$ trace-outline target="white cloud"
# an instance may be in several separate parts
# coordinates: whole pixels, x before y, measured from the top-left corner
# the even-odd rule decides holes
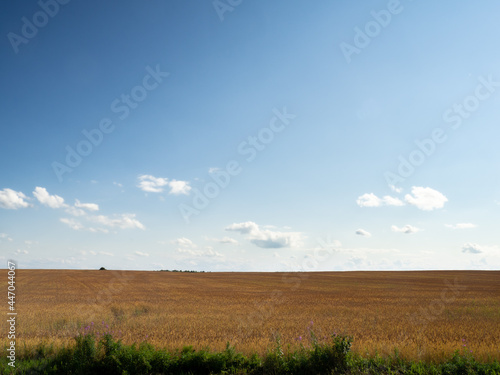
[[[138,251],[137,251],[133,254],[146,257],[149,257],[149,254],[147,253],[142,252]]]
[[[204,250],[183,249],[177,249],[177,252],[187,254],[192,256],[201,257],[223,257],[223,254],[220,253],[216,251],[214,251],[212,247],[208,247]]]
[[[397,232],[408,234],[412,234],[417,232],[421,230],[421,229],[415,227],[410,225],[405,225],[404,227],[400,228],[394,225],[392,225],[391,228],[392,231]]]
[[[367,237],[371,237],[371,233],[370,233],[367,231],[363,229],[359,229],[354,232],[358,235]]]
[[[68,206],[65,211],[70,214],[74,216],[83,216],[87,213],[83,210],[72,206]]]
[[[90,227],[89,226],[88,231],[95,233],[99,232],[104,233],[109,233],[109,230],[104,228],[96,228]]]
[[[187,181],[176,180],[174,179],[170,181],[166,178],[159,177],[155,177],[151,175],[141,175],[137,178],[139,179],[139,183],[137,186],[142,190],[146,192],[158,193],[162,193],[166,186],[170,188],[168,194],[179,195],[189,195],[191,187]]]
[[[104,233],[109,233],[109,230],[104,228],[85,227],[82,223],[72,218],[60,218],[60,221],[65,224],[69,226],[71,229],[81,231],[88,231],[94,233],[99,233],[97,232]]]
[[[398,198],[397,198],[389,196],[384,196],[382,199],[384,205],[391,206],[403,206],[404,204],[405,203]]]
[[[18,249],[15,251],[15,253],[20,254],[26,254],[30,253],[26,250]]]
[[[41,187],[36,187],[33,193],[35,197],[40,203],[53,209],[67,207],[67,206],[64,202],[63,198],[57,195],[50,195],[45,188]]]
[[[0,240],[3,239],[4,239],[11,242],[14,240],[7,235],[9,234],[4,233],[0,233]]]
[[[476,243],[472,243],[468,242],[463,245],[461,250],[463,253],[476,254],[481,254],[488,257],[489,259],[494,258],[498,258],[500,254],[500,246],[496,245],[480,245]]]
[[[210,169],[209,167],[208,173],[210,174],[220,171],[220,168],[216,167],[211,167]]]
[[[411,205],[413,205],[422,210],[432,210],[443,207],[448,200],[443,194],[431,188],[417,187],[413,186],[412,189],[412,194],[405,194],[405,201]],[[358,206],[363,207],[397,206],[402,206],[406,204],[401,199],[387,195],[382,198],[377,197],[374,193],[367,193],[358,197],[357,202]],[[401,192],[402,189],[391,186],[391,189],[396,192]]]
[[[89,216],[89,220],[109,227],[118,227],[122,229],[132,229],[136,228],[144,230],[145,229],[144,225],[135,218],[136,214],[121,214],[123,215],[118,215],[113,218],[106,216],[102,215],[94,216]]]
[[[139,181],[138,187],[142,190],[146,192],[159,193],[163,192],[164,188],[162,188],[168,184],[168,179],[164,178],[158,178],[151,175],[141,175],[138,177]]]
[[[340,241],[332,239],[331,236],[327,236],[326,240],[324,239],[319,238],[318,241],[322,248],[327,249],[333,248],[337,248],[342,247],[342,243]]]
[[[393,191],[397,193],[400,193],[404,190],[401,188],[399,188],[394,185],[389,185],[390,189]]]
[[[29,206],[29,203],[24,200],[28,199],[22,192],[18,192],[8,188],[4,188],[3,190],[0,190],[0,208],[9,209],[14,209],[25,208]]]
[[[173,180],[168,183],[168,184],[171,189],[170,188],[169,194],[177,195],[181,195],[181,194],[185,195],[189,195],[191,188],[189,185],[189,182],[185,181]]]
[[[195,248],[197,247],[190,239],[183,237],[172,241],[170,242],[172,243],[185,248]]]
[[[226,236],[219,240],[216,240],[219,242],[225,244],[238,244],[238,241],[232,238]]]
[[[36,187],[33,193],[35,197],[40,203],[53,209],[64,208],[66,212],[74,216],[82,216],[86,215],[86,211],[99,211],[99,206],[94,203],[82,203],[77,199],[75,199],[75,204],[72,206],[65,204],[63,198],[57,195],[50,195],[45,188],[41,187]]]
[[[75,207],[84,209],[90,211],[99,211],[99,207],[97,204],[93,203],[81,203],[77,198],[75,201]]]
[[[71,229],[78,230],[83,230],[84,228],[84,226],[79,222],[73,219],[69,218],[60,218],[60,221],[65,224],[69,226]]]
[[[405,199],[409,204],[413,205],[422,210],[430,211],[435,209],[442,208],[448,200],[443,194],[435,190],[428,187],[412,187],[412,194],[414,195],[409,194],[405,195]]]
[[[236,231],[242,234],[248,234],[247,239],[256,246],[263,248],[267,248],[298,247],[302,245],[302,240],[303,236],[302,233],[296,232],[282,232],[265,229],[260,229],[256,223],[252,222],[246,222],[242,223],[233,223],[224,229],[228,231]]]
[[[223,244],[233,244],[237,245],[238,243],[238,241],[232,238],[226,236],[220,239],[216,238],[210,238],[205,236],[204,239],[207,241],[217,242]]]
[[[453,229],[465,229],[476,228],[477,226],[477,225],[470,223],[459,223],[454,225],[452,224],[445,224],[446,227]]]
[[[382,198],[377,197],[374,193],[367,193],[357,198],[357,202],[358,206],[363,207],[379,207],[384,205],[391,206],[403,206],[404,204],[400,199],[393,197],[389,196],[385,196]]]
[[[121,188],[123,187],[123,184],[119,183],[114,181],[113,184],[114,185],[115,185]]]
[[[395,255],[393,254],[402,252],[399,249],[395,248],[374,248],[359,247],[355,248],[346,248],[338,249],[338,251],[345,254],[354,255],[364,255],[362,256],[370,255],[374,255],[378,256],[384,254],[390,254]]]
[[[364,256],[354,256],[350,258],[346,263],[347,266],[355,266],[353,267],[367,266],[371,265],[371,262]]]
[[[465,253],[477,254],[482,253],[484,252],[483,247],[477,244],[473,243],[465,243],[462,247],[462,252]]]
[[[113,257],[114,255],[113,253],[101,251],[99,253],[100,255],[104,255]]]
[[[378,207],[382,205],[382,200],[372,193],[366,193],[359,197],[358,196],[357,202],[358,206],[363,207]]]
[[[77,199],[75,199],[75,205],[71,206],[64,203],[64,199],[57,195],[50,195],[45,188],[40,187],[36,187],[33,194],[40,203],[53,209],[64,208],[66,212],[74,216],[82,216],[86,215],[86,211],[99,211],[99,205],[92,203],[82,203]]]
[[[241,223],[234,223],[225,228],[226,231],[235,231],[239,232],[243,234],[246,234],[259,231],[259,228],[257,224],[253,222],[245,222]]]

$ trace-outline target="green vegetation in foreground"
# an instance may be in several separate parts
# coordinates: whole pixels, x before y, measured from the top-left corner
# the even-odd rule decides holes
[[[262,358],[255,354],[249,357],[236,352],[229,344],[223,352],[212,352],[208,350],[195,351],[192,347],[186,347],[174,353],[156,349],[148,343],[129,346],[123,344],[107,334],[97,341],[93,334],[77,335],[75,345],[55,351],[51,347],[41,346],[32,353],[16,360],[16,368],[8,367],[8,361],[5,357],[0,360],[1,374],[173,374],[277,374],[427,374],[500,374],[500,362],[478,363],[471,354],[461,354],[457,351],[449,361],[437,364],[409,361],[398,358],[397,352],[392,356],[385,358],[378,356],[366,358],[350,352],[352,337],[332,334],[332,342],[328,344],[321,344],[315,341],[311,349],[302,348],[292,353],[284,354],[280,340],[277,340],[275,349],[269,352]]]

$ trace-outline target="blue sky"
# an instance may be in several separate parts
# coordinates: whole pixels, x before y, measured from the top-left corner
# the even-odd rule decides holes
[[[496,47],[500,30],[497,17],[500,5],[492,0],[476,3],[401,1],[375,1],[353,4],[347,1],[192,1],[176,2],[123,0],[119,5],[94,1],[43,0],[2,4],[0,14],[1,133],[0,142],[0,260],[15,259],[21,268],[185,269],[215,271],[370,270],[441,269],[500,269],[500,180],[498,176],[500,127],[500,50]]]

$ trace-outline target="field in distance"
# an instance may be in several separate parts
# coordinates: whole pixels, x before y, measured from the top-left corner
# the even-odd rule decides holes
[[[327,341],[333,332],[354,336],[353,350],[363,354],[393,354],[396,347],[402,357],[419,360],[447,360],[455,350],[471,352],[477,360],[500,359],[500,271],[346,272],[284,273],[180,273],[151,271],[17,270],[16,281],[17,335],[19,347],[33,348],[40,343],[63,345],[73,344],[75,334],[91,332],[99,336],[108,331],[125,343],[146,341],[159,348],[178,349],[188,345],[198,348],[223,349],[228,341],[243,353],[262,353],[275,347],[278,336],[285,350],[311,346],[311,331],[319,341]],[[7,289],[7,273],[5,269],[0,285],[3,291]],[[5,319],[1,323],[1,332],[9,332]],[[5,334],[0,344],[8,344]]]

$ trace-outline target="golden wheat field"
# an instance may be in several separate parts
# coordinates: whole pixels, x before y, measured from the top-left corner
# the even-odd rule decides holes
[[[126,343],[147,341],[157,347],[174,349],[189,345],[198,348],[223,349],[228,342],[244,353],[262,353],[274,347],[278,336],[285,350],[311,345],[311,330],[319,341],[327,340],[331,333],[344,333],[354,337],[353,350],[363,354],[392,354],[397,347],[402,357],[423,360],[441,360],[447,358],[456,350],[472,350],[477,360],[500,359],[500,271],[350,272],[286,273],[197,273],[126,271],[60,270],[22,270],[17,271],[16,280],[17,336],[19,349],[29,350],[40,344],[71,345],[78,333],[92,332],[98,335],[109,332]],[[6,271],[0,285],[4,291],[7,286]],[[4,318],[1,332],[7,332],[8,328]],[[8,341],[3,334],[3,345]]]

